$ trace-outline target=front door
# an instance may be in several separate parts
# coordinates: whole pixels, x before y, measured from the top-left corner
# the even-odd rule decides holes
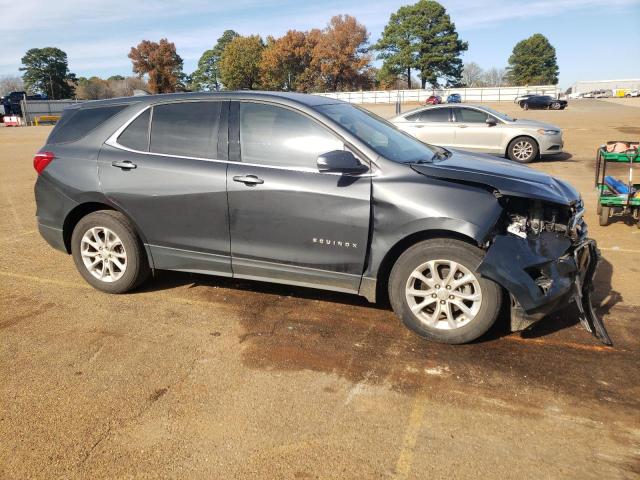
[[[502,150],[502,139],[504,134],[503,123],[496,119],[496,125],[490,125],[485,122],[490,115],[483,111],[470,108],[454,108],[455,130],[455,144],[457,148],[484,153],[504,153]]]
[[[240,121],[231,120],[230,156],[237,152],[240,162],[230,162],[227,175],[233,276],[241,278],[263,279],[354,292],[358,290],[366,256],[371,204],[371,176],[367,173],[353,176],[318,172],[316,161],[320,154],[345,148],[343,142],[332,132],[302,112],[267,103],[232,102],[230,118]],[[239,150],[233,147],[235,140],[239,141]]]
[[[231,275],[226,180],[228,145],[227,121],[229,102],[219,101],[191,101],[156,105],[144,111],[115,138],[111,138],[103,147],[98,158],[99,174],[104,194],[135,223],[152,255],[155,268]]]

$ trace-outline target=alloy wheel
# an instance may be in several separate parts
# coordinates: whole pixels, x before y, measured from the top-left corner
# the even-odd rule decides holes
[[[519,140],[513,147],[513,155],[520,161],[525,161],[529,159],[533,153],[533,145],[529,141],[523,140]]]
[[[83,262],[88,271],[96,278],[104,282],[111,283],[117,281],[124,275],[127,265],[127,255],[122,240],[111,230],[105,227],[97,226],[86,231],[81,240],[80,249]]]
[[[482,294],[478,280],[474,274],[465,266],[454,261],[443,259],[427,261],[413,270],[407,281],[405,291],[405,296],[410,309],[417,318],[428,327],[444,330],[451,330],[463,327],[471,322],[477,315],[482,304]]]

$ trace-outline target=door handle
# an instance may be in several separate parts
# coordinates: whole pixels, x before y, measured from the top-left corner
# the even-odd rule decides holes
[[[414,128],[422,128],[425,126],[423,125],[414,125]]]
[[[128,170],[137,168],[137,165],[133,163],[130,161],[114,161],[113,163],[112,161],[112,166],[123,169],[124,170]]]
[[[462,125],[458,125],[458,128],[467,128],[468,126],[469,125],[464,125],[464,124]]]
[[[234,175],[233,180],[237,182],[243,183],[246,185],[252,185],[263,184],[264,180],[254,175],[247,175],[245,176],[235,176]]]

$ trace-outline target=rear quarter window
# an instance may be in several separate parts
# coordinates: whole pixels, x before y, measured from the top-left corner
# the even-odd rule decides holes
[[[109,105],[109,106],[86,108],[67,110],[51,133],[47,141],[48,144],[67,143],[79,140],[91,131],[127,107],[127,105]]]

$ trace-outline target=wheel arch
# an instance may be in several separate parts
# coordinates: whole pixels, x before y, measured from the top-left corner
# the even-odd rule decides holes
[[[108,210],[120,212],[130,222],[134,229],[143,246],[147,256],[149,266],[153,271],[153,260],[150,252],[147,246],[147,241],[136,223],[131,218],[126,212],[112,204],[97,200],[90,200],[77,205],[67,213],[63,223],[63,239],[65,248],[68,254],[72,254],[71,243],[71,238],[75,227],[82,218],[94,212],[102,210]]]
[[[478,241],[470,236],[457,231],[441,229],[431,229],[427,230],[423,230],[412,233],[398,240],[387,252],[383,258],[377,270],[376,277],[375,297],[376,301],[388,302],[388,283],[391,270],[398,259],[405,251],[414,245],[422,241],[434,239],[453,239],[462,241],[474,247],[478,247]]]

